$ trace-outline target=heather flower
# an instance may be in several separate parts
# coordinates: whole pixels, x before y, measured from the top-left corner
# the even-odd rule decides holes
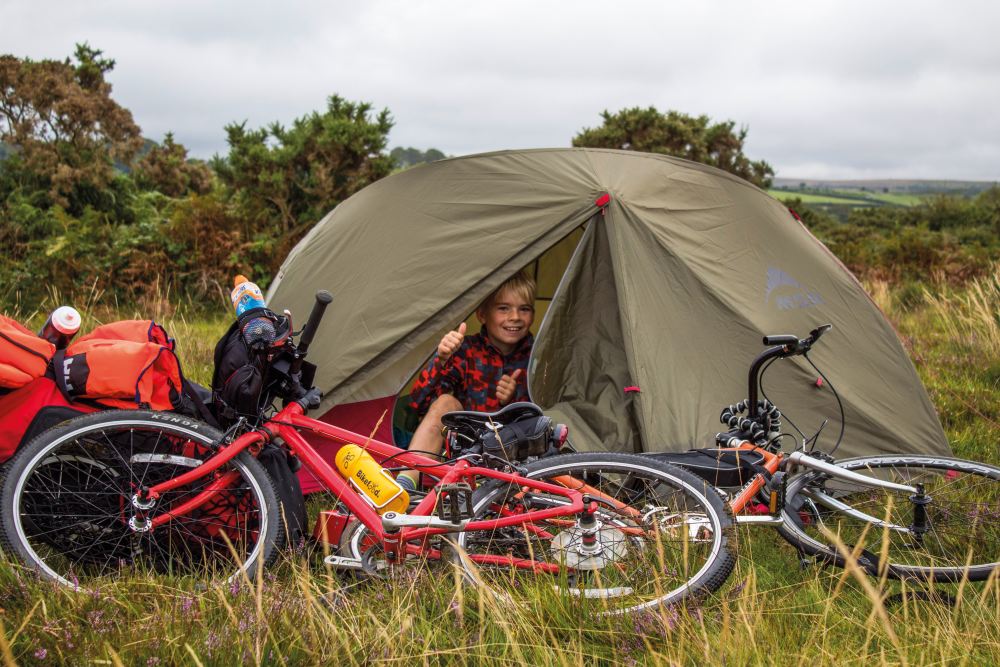
[[[34,652],[34,657],[39,660],[44,660],[47,656],[47,650],[44,648],[40,648]]]

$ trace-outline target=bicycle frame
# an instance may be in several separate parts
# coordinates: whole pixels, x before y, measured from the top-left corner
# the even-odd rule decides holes
[[[147,529],[154,529],[197,508],[232,481],[237,473],[231,472],[214,479],[203,491],[175,508],[150,520],[143,513],[153,508],[162,494],[208,476],[243,451],[257,449],[275,436],[280,437],[311,473],[370,531],[371,535],[385,546],[387,554],[395,554],[398,563],[409,554],[438,558],[441,552],[428,546],[426,537],[457,531],[490,530],[563,516],[597,512],[597,503],[586,498],[586,491],[527,478],[493,469],[474,466],[462,459],[446,464],[305,416],[303,407],[294,401],[256,430],[244,434],[222,447],[200,465],[177,477],[140,491],[133,499],[138,521],[145,523]],[[392,459],[412,469],[441,478],[408,516],[431,517],[436,505],[438,486],[464,480],[474,485],[477,477],[501,480],[566,498],[567,504],[493,519],[463,522],[452,529],[429,527],[404,528],[400,531],[386,530],[378,513],[299,433],[297,429],[305,429],[335,443],[359,445],[379,460]],[[557,571],[559,565],[510,557],[469,554],[470,560],[480,563],[511,566],[539,571]],[[395,549],[401,543],[406,549]]]
[[[906,492],[919,496],[923,494],[923,490],[917,487],[873,478],[856,472],[844,469],[834,464],[798,451],[786,455],[781,452],[772,453],[746,441],[735,446],[719,448],[723,451],[740,452],[755,452],[764,455],[763,467],[772,475],[779,470],[784,470],[794,465],[821,472],[830,477],[862,484],[868,486]],[[778,513],[775,517],[776,509],[773,500],[770,508],[771,516],[748,515],[742,513],[767,482],[767,478],[759,472],[749,480],[729,502],[735,521],[742,524],[768,524],[777,525],[783,523],[783,517]],[[886,523],[882,520],[860,512],[826,494],[816,491],[811,499],[833,509],[848,513],[856,518],[867,521],[879,528],[885,527],[902,532],[909,532],[909,528]]]

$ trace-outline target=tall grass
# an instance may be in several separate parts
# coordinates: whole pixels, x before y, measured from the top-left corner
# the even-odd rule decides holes
[[[722,590],[702,601],[625,617],[599,617],[599,605],[559,597],[544,581],[509,588],[519,602],[514,606],[465,586],[449,569],[409,568],[386,579],[358,580],[322,566],[322,553],[292,552],[254,581],[224,587],[194,579],[149,576],[108,582],[90,593],[78,593],[44,582],[14,563],[0,560],[0,657],[6,664],[253,665],[343,664],[348,665],[596,665],[660,664],[665,665],[987,665],[1000,663],[1000,581],[928,586],[868,577],[851,561],[845,569],[828,568],[811,561],[801,565],[798,554],[769,529],[742,526],[737,532],[738,565]],[[945,287],[931,288],[917,306],[906,307],[889,288],[875,298],[891,304],[885,309],[909,345],[957,455],[1000,464],[1000,354],[989,329],[990,315],[995,319],[1000,287],[995,276],[960,291]],[[198,317],[182,311],[165,312],[164,323],[177,338],[185,369],[203,381],[211,367],[211,347],[228,324],[228,312],[220,307],[219,317]]]
[[[953,341],[975,349],[989,358],[995,359],[1000,358],[1000,264],[996,264],[990,276],[972,281],[962,290],[945,288],[937,294],[925,289],[924,298],[929,305],[932,312],[940,322],[943,335]]]

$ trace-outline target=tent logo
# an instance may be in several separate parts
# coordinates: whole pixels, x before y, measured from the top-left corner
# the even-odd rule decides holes
[[[773,267],[769,267],[767,273],[767,288],[765,298],[766,303],[771,302],[773,295],[773,301],[779,310],[786,310],[806,308],[824,303],[822,297],[816,292],[804,287],[790,275],[780,269]]]

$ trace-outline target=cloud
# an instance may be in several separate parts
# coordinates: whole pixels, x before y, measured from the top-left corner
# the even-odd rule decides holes
[[[6,27],[4,51],[37,59],[66,57],[75,42],[87,40],[118,62],[111,78],[117,99],[131,110],[147,135],[159,139],[169,129],[198,157],[226,151],[224,125],[245,119],[251,127],[290,120],[323,107],[330,93],[390,109],[396,121],[391,144],[440,149],[450,154],[538,146],[566,146],[581,128],[598,124],[600,111],[648,105],[735,121],[749,128],[747,154],[770,161],[781,175],[792,177],[904,177],[1000,179],[1000,49],[993,34],[1000,11],[994,2],[969,2],[945,8],[930,2],[688,2],[622,1],[473,3],[456,1],[288,2],[38,2],[10,0],[0,10],[0,23]]]

